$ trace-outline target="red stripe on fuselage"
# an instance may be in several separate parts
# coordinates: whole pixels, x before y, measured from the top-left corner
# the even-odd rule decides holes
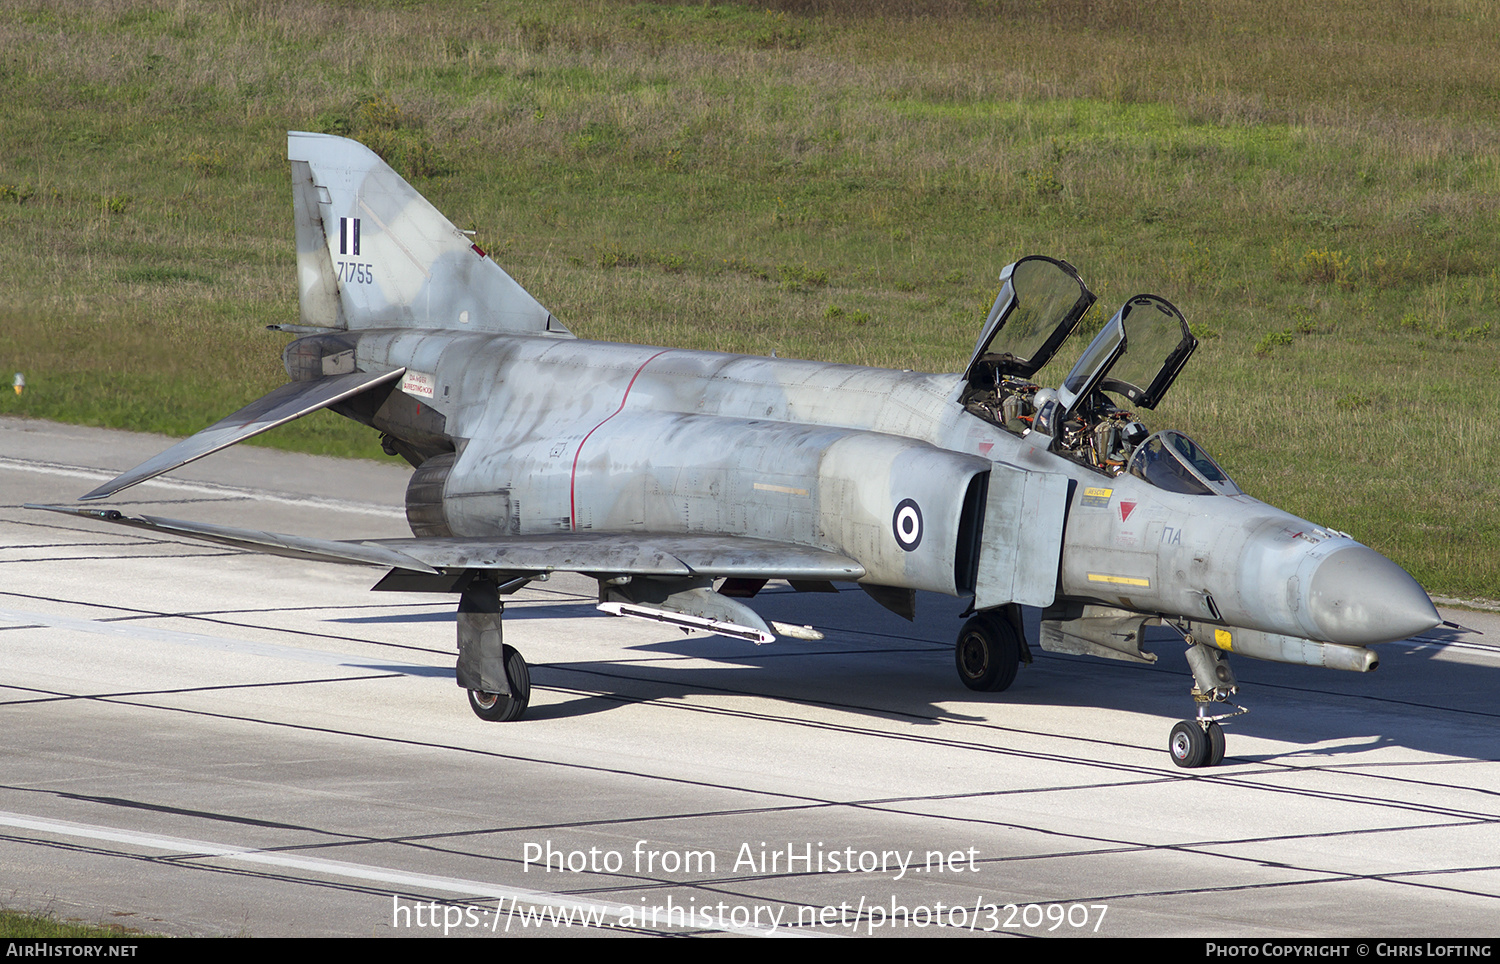
[[[576,468],[582,449],[594,432],[622,411],[634,384],[645,367],[662,355],[673,350],[665,349],[653,355],[640,365],[632,377],[616,410],[602,420],[587,433],[575,452],[570,475],[570,531],[577,531],[576,515]]]

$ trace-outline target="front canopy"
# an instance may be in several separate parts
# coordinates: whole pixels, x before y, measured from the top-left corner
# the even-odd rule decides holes
[[[1152,435],[1136,448],[1126,469],[1129,473],[1167,491],[1196,495],[1237,495],[1243,492],[1203,449],[1181,432],[1166,430]]]

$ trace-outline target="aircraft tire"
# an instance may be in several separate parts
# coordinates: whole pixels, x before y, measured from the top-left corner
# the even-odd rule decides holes
[[[511,695],[491,693],[470,689],[468,693],[471,709],[480,719],[491,722],[509,722],[521,719],[529,705],[530,685],[529,672],[526,662],[519,652],[509,646],[503,646],[507,679],[511,689]]]
[[[965,686],[974,691],[998,692],[1007,689],[1014,681],[1019,666],[1020,650],[1018,640],[1010,624],[997,614],[987,612],[976,615],[966,622],[959,635],[955,650],[955,662],[958,673]]]
[[[1210,758],[1210,737],[1196,721],[1185,720],[1179,722],[1172,728],[1169,740],[1169,751],[1174,763],[1182,768],[1198,768],[1207,765]]]
[[[1216,721],[1210,721],[1206,728],[1209,744],[1209,753],[1205,766],[1217,766],[1222,762],[1225,754],[1226,744],[1224,733],[1221,726]]]

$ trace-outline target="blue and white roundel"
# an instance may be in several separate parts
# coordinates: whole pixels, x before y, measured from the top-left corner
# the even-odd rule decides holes
[[[914,551],[920,544],[923,532],[923,523],[921,511],[917,503],[911,499],[904,499],[897,505],[893,518],[893,531],[896,541],[904,551]]]

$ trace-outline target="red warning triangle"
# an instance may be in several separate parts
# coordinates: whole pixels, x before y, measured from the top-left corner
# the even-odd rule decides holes
[[[1125,501],[1121,500],[1119,504],[1120,513],[1122,522],[1126,520],[1133,511],[1137,504],[1135,501]]]

